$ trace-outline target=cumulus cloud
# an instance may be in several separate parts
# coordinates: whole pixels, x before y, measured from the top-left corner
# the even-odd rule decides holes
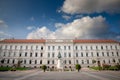
[[[63,6],[61,7],[61,11],[65,12],[66,13],[71,14],[86,13],[92,13],[96,12],[99,13],[103,12],[112,13],[120,13],[120,0],[65,0]]]
[[[11,35],[7,33],[8,25],[4,22],[6,21],[0,20],[0,40],[3,39],[12,37],[11,36]]]
[[[96,38],[103,38],[108,35],[109,32],[108,27],[108,26],[104,17],[100,16],[94,17],[92,18],[88,16],[86,17],[84,17],[80,19],[76,19],[72,22],[66,24],[60,23],[56,23],[55,25],[57,29],[54,31],[49,30],[48,28],[44,26],[40,28],[36,28],[38,29],[32,31],[32,32],[28,34],[27,39],[38,39],[42,38],[49,39],[68,39],[81,38],[79,39],[84,38],[84,39],[87,38],[85,39]]]
[[[29,26],[28,25],[27,30],[31,30],[35,28],[34,26]]]
[[[64,20],[69,20],[71,17],[67,15],[63,15],[62,18],[66,19]]]

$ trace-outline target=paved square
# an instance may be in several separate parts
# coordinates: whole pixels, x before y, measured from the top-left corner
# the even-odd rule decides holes
[[[0,80],[120,80],[120,71],[86,71],[74,72],[76,71],[72,72],[67,71],[69,72],[45,72],[38,70],[31,70],[29,71],[22,71],[10,72],[12,71],[4,72],[0,72]]]

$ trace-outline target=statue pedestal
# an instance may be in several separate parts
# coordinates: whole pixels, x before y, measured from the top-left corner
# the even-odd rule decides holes
[[[62,60],[60,59],[58,59],[57,64],[57,69],[59,70],[63,70]]]

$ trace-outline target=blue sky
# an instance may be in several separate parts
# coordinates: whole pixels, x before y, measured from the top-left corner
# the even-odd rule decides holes
[[[92,0],[91,2],[88,0],[0,0],[0,38],[16,38],[25,39],[23,38],[32,39],[49,38],[53,39],[64,38],[72,39],[76,38],[83,39],[113,39],[120,40],[120,11],[119,7],[120,1],[118,0],[106,0],[106,3],[104,3],[104,0]],[[95,5],[98,4],[100,5]]]

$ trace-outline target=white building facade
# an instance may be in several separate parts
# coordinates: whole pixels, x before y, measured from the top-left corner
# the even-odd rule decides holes
[[[6,39],[0,41],[0,61],[3,60],[3,59],[5,60],[4,63],[2,63],[0,62],[0,66],[13,66],[13,65],[18,63],[19,60],[22,60],[21,66],[24,67],[40,67],[45,64],[46,66],[47,64],[48,68],[56,68],[57,65],[58,55],[59,54],[61,54],[62,59],[61,57],[63,67],[66,68],[74,68],[75,66],[75,64],[79,64],[83,67],[92,66],[96,65],[99,60],[100,65],[105,64],[113,65],[116,63],[120,63],[120,44],[118,41],[110,40],[80,40],[76,39],[72,40],[68,39],[59,39],[61,40],[53,39],[32,39]],[[97,62],[95,64],[93,61],[93,60]]]

